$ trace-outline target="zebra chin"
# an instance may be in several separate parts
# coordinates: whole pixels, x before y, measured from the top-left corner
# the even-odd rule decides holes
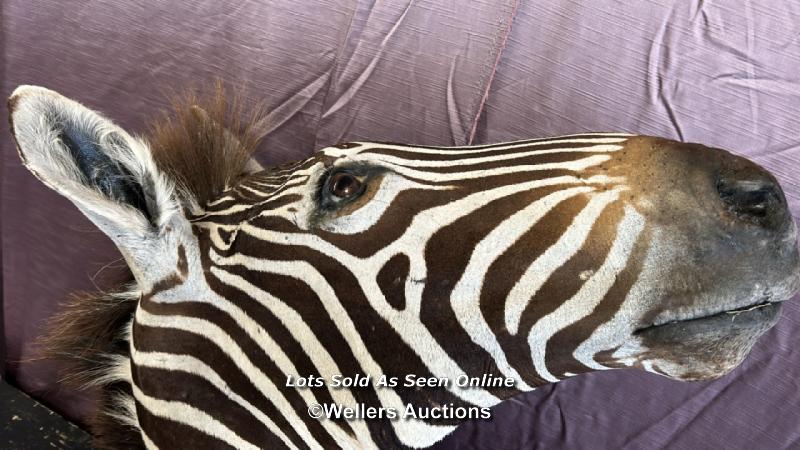
[[[699,381],[719,378],[729,373],[742,363],[760,337],[775,325],[778,321],[782,307],[782,303],[764,302],[756,305],[717,313],[691,319],[674,321],[658,325],[653,325],[636,330],[628,342],[614,351],[610,358],[622,366],[635,367],[681,381]]]

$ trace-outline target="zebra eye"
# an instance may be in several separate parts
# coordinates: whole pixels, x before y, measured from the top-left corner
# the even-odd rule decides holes
[[[328,187],[330,194],[343,199],[351,197],[359,193],[361,190],[362,183],[358,178],[351,174],[346,172],[338,172],[332,176],[328,184]]]

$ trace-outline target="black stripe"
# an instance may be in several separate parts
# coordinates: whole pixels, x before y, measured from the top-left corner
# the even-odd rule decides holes
[[[480,300],[481,312],[507,356],[509,362],[529,385],[542,385],[544,380],[537,378],[529,363],[530,357],[522,358],[515,356],[526,352],[519,349],[528,349],[527,333],[521,332],[513,336],[508,333],[505,322],[505,300],[514,286],[531,265],[545,250],[558,241],[573,219],[588,203],[588,195],[578,195],[562,201],[546,214],[533,226],[528,230],[505,252],[497,258],[487,270],[486,278],[490,283],[484,284]],[[539,299],[543,306],[558,306],[565,298],[558,286],[553,286],[554,290],[547,291]]]
[[[353,274],[339,262],[329,256],[305,247],[276,245],[259,240],[240,231],[242,253],[263,260],[305,261],[313,265],[330,284],[335,293],[335,299],[342,304],[369,352],[387,376],[402,378],[409,373],[427,377],[433,376],[420,358],[370,305]],[[301,280],[287,277],[281,282],[277,276],[255,271],[247,271],[240,274],[257,286],[267,286],[270,292],[298,312],[336,362],[342,374],[349,377],[364,372],[353,355],[354,349],[350,348],[340,331],[344,324],[336,324],[321,307],[320,300]],[[445,390],[435,389],[398,389],[396,391],[404,402],[419,405],[442,404],[469,405]],[[399,445],[393,432],[387,421],[370,420],[366,422],[374,437],[393,447]],[[373,388],[351,390],[357,401],[366,405],[379,406],[379,402]],[[458,424],[459,420],[446,420],[435,422],[441,424]],[[288,278],[294,282],[287,283]]]
[[[175,329],[146,327],[140,324],[134,324],[134,343],[137,350],[143,352],[156,352],[191,355],[213,368],[232,390],[260,410],[274,422],[298,448],[307,448],[302,439],[276,407],[253,383],[248,377],[244,375],[226,352],[206,339],[194,333]],[[205,409],[210,405],[217,405],[215,402],[204,405],[201,409]],[[140,371],[137,366],[134,372]],[[149,396],[154,394],[145,391]]]
[[[147,312],[158,315],[178,315],[203,319],[216,325],[226,332],[239,346],[251,362],[257,368],[273,382],[295,411],[306,411],[307,406],[297,390],[286,387],[286,376],[263,349],[242,329],[236,321],[221,310],[210,304],[206,303],[189,301],[172,303],[160,303],[152,301],[144,301],[139,304]],[[323,444],[334,442],[318,421],[310,419],[306,414],[298,414],[299,418],[305,422],[314,438]],[[188,354],[197,355],[211,346],[207,340],[198,334],[192,341],[193,348]],[[135,344],[141,337],[134,336]],[[222,374],[223,379],[227,378],[227,374]],[[202,334],[202,329],[197,331]]]
[[[587,316],[553,335],[547,344],[545,355],[560,355],[558,365],[558,373],[551,371],[552,374],[561,378],[565,378],[564,373],[569,372],[577,374],[595,370],[588,367],[573,357],[574,350],[594,333],[599,327],[612,319],[619,309],[642,270],[649,244],[651,231],[648,226],[639,236],[629,257],[626,266],[617,276],[613,284],[597,307]],[[565,353],[564,349],[573,349]],[[548,357],[548,368],[550,363]]]
[[[203,378],[186,372],[139,366],[135,368],[139,376],[138,386],[146,395],[162,400],[184,403],[204,412],[235,433],[244,440],[256,446],[273,448],[286,445],[282,441],[243,407],[229,398],[212,384]]]
[[[228,450],[238,450],[218,439],[192,427],[163,417],[152,414],[136,401],[138,423],[149,439],[160,449],[205,449]]]
[[[467,374],[473,376],[480,376],[484,374],[502,375],[493,358],[481,347],[473,342],[468,333],[461,326],[450,304],[450,298],[453,288],[463,274],[477,243],[483,239],[506,218],[543,197],[562,188],[551,187],[534,191],[526,191],[498,199],[455,221],[437,231],[428,242],[425,252],[428,274],[422,302],[421,318],[436,340]],[[502,399],[517,392],[501,389],[487,389]]]
[[[527,337],[528,333],[535,323],[554,311],[565,301],[575,295],[584,284],[579,275],[583,271],[588,270],[597,271],[609,253],[618,224],[624,213],[621,204],[617,202],[606,207],[594,224],[589,233],[593,238],[589,238],[581,249],[577,252],[563,265],[554,271],[533,297],[521,315],[518,335]],[[515,367],[528,367],[527,373],[536,374],[530,352],[517,352],[510,355]],[[548,361],[557,361],[558,354],[547,355]],[[570,352],[575,349],[563,349]]]

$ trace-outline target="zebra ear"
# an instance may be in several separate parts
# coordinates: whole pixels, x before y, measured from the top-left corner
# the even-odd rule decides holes
[[[173,196],[171,184],[157,168],[146,144],[130,135],[107,119],[78,103],[48,89],[32,86],[20,86],[13,93],[8,102],[11,130],[24,165],[45,184],[69,199],[121,248],[131,246],[131,240],[139,241],[155,234],[180,210]]]

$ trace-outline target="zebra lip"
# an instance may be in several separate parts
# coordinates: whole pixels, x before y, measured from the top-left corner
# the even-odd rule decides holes
[[[687,326],[694,327],[713,324],[723,324],[723,321],[733,323],[737,325],[755,325],[776,319],[781,307],[781,302],[765,301],[760,302],[733,309],[707,315],[681,320],[673,320],[657,324],[653,324],[636,329],[633,334],[637,334],[681,326]]]

